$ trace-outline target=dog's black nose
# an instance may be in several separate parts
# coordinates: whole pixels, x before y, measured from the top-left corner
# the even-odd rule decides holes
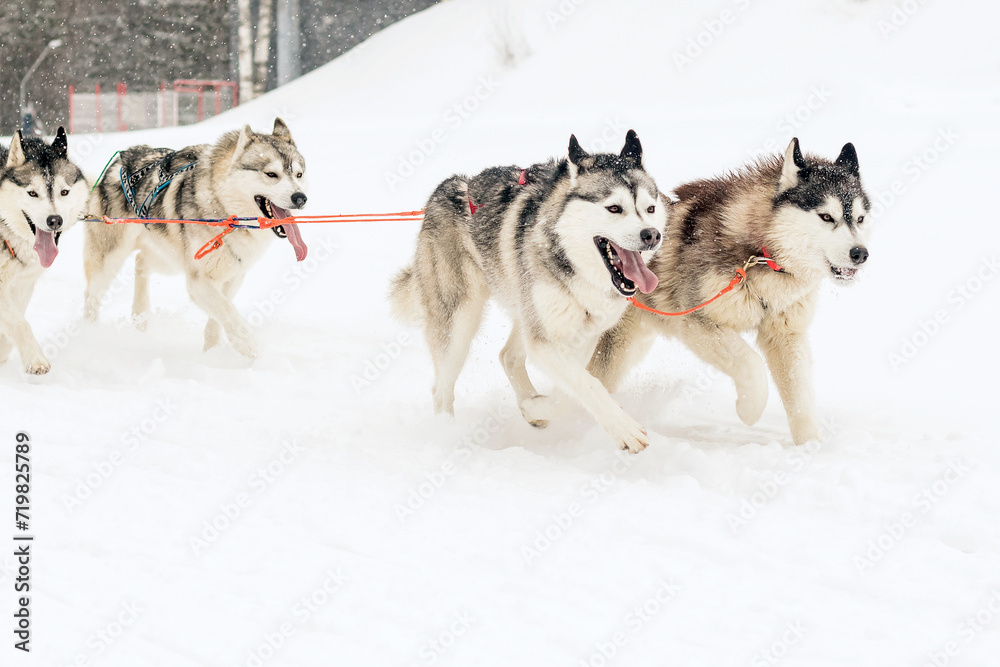
[[[654,247],[661,241],[661,235],[660,231],[654,228],[645,228],[640,231],[640,239],[650,248]]]
[[[49,215],[46,220],[47,225],[51,231],[59,231],[63,224],[63,220],[61,216],[57,215]]]
[[[863,247],[858,246],[852,248],[850,251],[851,260],[857,265],[863,264],[867,260],[869,253],[867,249]]]
[[[302,208],[306,204],[307,198],[305,194],[300,192],[296,192],[291,196],[291,200],[295,208]]]

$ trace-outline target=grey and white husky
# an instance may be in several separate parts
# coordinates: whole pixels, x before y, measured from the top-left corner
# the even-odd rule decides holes
[[[50,365],[25,318],[25,313],[37,281],[44,269],[50,267],[57,255],[60,236],[83,215],[87,203],[88,185],[80,169],[68,159],[68,138],[61,126],[50,146],[35,137],[22,137],[19,131],[13,136],[9,150],[0,147],[0,363],[6,361],[12,348],[16,347],[27,372],[31,374],[44,374],[50,370]]]
[[[413,264],[394,279],[391,296],[398,316],[423,326],[435,365],[434,402],[436,412],[453,412],[455,383],[479,326],[486,301],[493,295],[513,319],[513,330],[499,357],[526,421],[543,428],[557,411],[557,396],[539,396],[525,368],[526,357],[553,380],[557,389],[580,402],[619,446],[635,453],[648,446],[648,436],[585,368],[602,333],[617,322],[627,305],[626,296],[654,290],[658,280],[645,264],[659,245],[667,217],[654,181],[643,168],[641,143],[631,130],[620,154],[588,154],[571,136],[567,159],[538,164],[523,170],[513,166],[490,168],[471,178],[457,174],[440,184],[429,198]]]
[[[178,150],[137,146],[124,150],[108,169],[91,198],[90,211],[95,217],[181,219],[189,220],[263,216],[270,218],[289,218],[291,209],[301,209],[306,203],[305,162],[283,120],[277,118],[271,134],[255,133],[248,125],[224,135],[216,143],[191,146]],[[251,265],[259,259],[275,236],[288,238],[299,262],[306,258],[307,248],[295,223],[262,230],[239,229],[226,236],[222,247],[197,260],[194,253],[222,230],[217,227],[178,223],[113,224],[87,222],[85,239],[86,319],[97,320],[102,297],[127,257],[136,249],[133,315],[141,327],[149,307],[148,284],[150,272],[183,273],[191,299],[208,314],[204,344],[206,350],[218,343],[220,326],[237,352],[253,359],[258,351],[251,329],[231,302]]]
[[[737,391],[736,412],[747,425],[753,425],[763,413],[768,393],[767,370],[759,354],[741,337],[741,332],[753,332],[786,409],[792,436],[796,444],[820,439],[812,384],[811,351],[806,338],[822,281],[829,278],[842,283],[852,281],[869,256],[866,244],[870,201],[861,184],[857,154],[852,144],[846,144],[835,162],[801,153],[798,140],[793,138],[784,156],[766,159],[727,176],[695,181],[676,188],[666,240],[650,265],[660,279],[658,288],[641,301],[661,311],[676,312],[691,308],[714,296],[752,256],[771,259],[747,268],[747,279],[738,289],[693,314],[670,318],[633,309],[603,338],[589,368],[613,391],[629,368],[646,354],[656,333],[680,338],[696,355],[733,378]]]

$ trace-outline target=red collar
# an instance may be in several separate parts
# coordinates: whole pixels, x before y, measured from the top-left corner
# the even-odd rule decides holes
[[[4,242],[12,258],[16,260],[18,259],[16,255],[14,250],[10,244],[5,238]]]
[[[766,248],[767,247],[761,247],[761,256],[766,259],[766,263],[769,268],[776,272],[784,272],[784,268],[777,264],[771,257]]]

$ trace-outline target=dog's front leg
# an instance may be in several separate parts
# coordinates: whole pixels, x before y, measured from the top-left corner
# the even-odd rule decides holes
[[[582,359],[565,345],[549,342],[531,341],[528,348],[529,356],[556,384],[560,390],[580,403],[590,412],[619,447],[634,453],[644,450],[649,444],[647,433],[611,396],[601,382],[587,371],[586,364],[591,355],[587,354]],[[593,344],[587,351],[593,352]]]
[[[812,318],[815,298],[811,298],[798,304],[784,313],[772,315],[765,318],[758,330],[757,342],[763,352],[785,408],[792,437],[795,444],[820,440],[812,379],[812,357],[807,338],[807,329]]]
[[[33,291],[33,285],[26,285],[22,283],[11,289],[6,290],[4,294],[4,304],[0,304],[0,327],[5,335],[18,350],[27,373],[37,375],[46,374],[50,369],[50,365],[24,316],[28,302]]]
[[[204,276],[197,273],[190,273],[187,277],[187,283],[189,294],[194,302],[208,314],[209,318],[213,319],[221,325],[234,348],[241,354],[251,359],[256,357],[258,353],[258,346],[250,326],[240,315],[234,305],[220,290],[215,282]]]

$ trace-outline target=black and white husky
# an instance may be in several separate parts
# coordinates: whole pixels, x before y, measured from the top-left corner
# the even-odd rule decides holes
[[[225,134],[214,144],[193,145],[176,151],[139,145],[125,150],[109,167],[90,200],[90,213],[99,218],[219,219],[231,216],[279,218],[290,217],[290,209],[300,209],[306,204],[305,162],[281,118],[275,120],[272,134],[256,133],[249,126]],[[88,221],[86,228],[84,258],[86,276],[85,317],[92,321],[98,318],[101,299],[126,259],[137,248],[133,313],[141,327],[149,306],[148,285],[150,272],[184,274],[191,299],[210,316],[203,335],[206,350],[217,344],[221,327],[236,350],[250,359],[257,355],[257,346],[251,330],[232,302],[251,265],[259,259],[275,236],[288,238],[301,262],[308,251],[295,223],[264,230],[239,229],[227,235],[222,247],[197,260],[194,253],[222,230],[192,223],[109,224]]]
[[[752,256],[772,259],[747,268],[747,279],[738,289],[690,315],[670,318],[633,309],[601,341],[590,368],[613,391],[629,368],[645,356],[656,334],[678,337],[698,356],[733,378],[737,390],[736,411],[748,426],[759,420],[767,401],[768,385],[764,360],[741,338],[741,332],[753,332],[783,401],[794,441],[800,443],[819,439],[807,330],[812,319],[821,283],[828,278],[841,283],[852,281],[869,256],[867,248],[869,198],[861,185],[857,155],[853,144],[846,144],[835,162],[801,153],[798,140],[793,138],[783,158],[775,156],[727,176],[690,182],[674,190],[678,201],[671,207],[669,229],[662,247],[649,265],[660,279],[658,288],[641,300],[651,307],[673,313],[694,307],[715,295]]]
[[[7,359],[13,346],[17,348],[26,371],[31,374],[44,374],[50,370],[50,365],[25,318],[25,312],[38,279],[57,257],[59,237],[84,214],[88,195],[88,185],[79,168],[69,160],[67,135],[61,126],[50,146],[35,137],[22,138],[20,131],[13,136],[9,150],[0,147],[0,364]]]
[[[554,381],[557,388],[583,405],[619,446],[635,453],[646,447],[649,439],[640,424],[630,417],[586,367],[600,336],[620,319],[632,294],[653,291],[658,280],[645,264],[659,246],[667,215],[655,183],[643,168],[641,144],[631,130],[620,154],[587,154],[571,136],[567,159],[534,165],[524,170],[514,167],[492,167],[473,177],[453,176],[439,185],[428,202],[413,265],[395,277],[391,295],[398,316],[423,325],[435,366],[434,403],[436,412],[453,412],[454,388],[488,300],[493,295],[513,319],[513,332],[499,356],[526,421],[542,428],[556,412],[557,398],[538,395],[524,367],[527,357]]]

